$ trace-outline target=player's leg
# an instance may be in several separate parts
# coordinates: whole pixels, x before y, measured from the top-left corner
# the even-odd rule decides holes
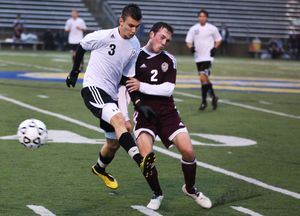
[[[155,166],[153,166],[150,175],[144,175],[146,179],[148,184],[153,192],[153,195],[150,201],[147,205],[147,207],[153,210],[157,210],[160,206],[163,199],[163,193],[159,183],[157,170]],[[142,156],[146,156],[147,155],[153,151],[154,134],[152,135],[151,135],[147,132],[141,132],[137,138],[137,144],[139,149]]]
[[[201,62],[196,66],[199,68],[200,80],[202,88],[202,102],[199,108],[200,110],[204,110],[207,106],[207,100],[206,102],[207,96],[208,92],[212,98],[212,104],[213,110],[217,109],[217,106],[218,98],[215,94],[213,87],[213,85],[210,80],[209,78],[211,71],[211,62],[209,61],[205,62]]]
[[[207,69],[207,62],[197,62],[196,64],[199,76],[199,78],[201,85],[201,92],[202,100],[200,105],[199,110],[205,110],[207,106],[207,95],[209,88],[208,83],[209,85],[209,82],[207,72],[209,72],[205,69]]]
[[[106,186],[112,189],[116,189],[118,188],[118,184],[116,180],[113,176],[106,172],[106,168],[112,161],[116,153],[120,146],[117,140],[113,139],[108,139],[107,137],[107,142],[103,145],[99,153],[98,159],[96,164],[92,166],[92,172],[99,177],[103,181]]]
[[[116,135],[117,140],[118,139],[119,143],[125,150],[129,155],[139,166],[144,175],[150,174],[153,164],[155,160],[155,156],[153,152],[152,152],[148,154],[144,157],[140,154],[135,142],[132,136],[127,130],[125,124],[125,120],[122,114],[115,103],[109,103],[104,106],[102,113],[102,119],[107,122],[111,122],[110,123],[114,128]]]
[[[212,204],[209,198],[204,195],[202,194],[204,193],[199,192],[195,186],[196,172],[196,167],[197,169],[195,156],[191,140],[188,133],[186,132],[181,132],[176,134],[172,141],[182,156],[181,164],[184,177],[185,184],[183,185],[182,190],[185,194],[193,198],[201,207],[206,208],[211,208]]]

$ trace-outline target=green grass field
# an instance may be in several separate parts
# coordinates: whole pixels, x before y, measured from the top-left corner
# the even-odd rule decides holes
[[[215,171],[199,166],[197,172],[197,188],[210,197],[213,203],[213,208],[209,210],[201,209],[196,203],[181,192],[183,181],[179,160],[171,157],[160,151],[163,146],[156,141],[157,166],[162,187],[166,196],[158,213],[162,215],[180,216],[201,215],[247,215],[232,208],[232,206],[243,207],[263,215],[299,215],[300,209],[300,133],[300,93],[276,93],[244,91],[224,91],[221,86],[216,86],[218,96],[221,100],[217,111],[212,111],[210,105],[205,112],[198,112],[200,88],[185,88],[179,84],[175,91],[176,105],[190,133],[232,136],[255,141],[256,145],[232,147],[226,146],[198,145],[194,147],[198,161],[224,169],[225,173]],[[151,192],[138,168],[122,148],[108,169],[119,181],[120,188],[116,191],[109,190],[91,173],[90,169],[97,159],[99,145],[61,143],[50,142],[37,150],[29,150],[20,145],[17,140],[0,140],[0,215],[14,216],[37,215],[25,205],[42,205],[57,216],[73,215],[144,215],[130,206],[135,205],[146,206],[151,196]],[[21,80],[0,78],[0,137],[14,135],[20,122],[28,118],[36,118],[45,122],[49,130],[66,130],[91,139],[104,139],[103,134],[87,128],[89,125],[98,126],[98,122],[85,107],[80,95],[81,84],[77,85],[75,89],[68,89],[63,82]],[[225,77],[276,79],[300,80],[300,62],[286,61],[266,61],[241,58],[217,58],[213,67],[212,81]],[[65,77],[71,67],[69,52],[52,52],[0,51],[0,71],[13,71],[36,72],[34,76]],[[178,77],[188,76],[197,81],[193,60],[191,56],[178,57]],[[192,135],[194,141],[211,144],[223,144],[208,137]],[[50,114],[57,114],[83,122],[83,127]],[[49,112],[44,113],[24,107],[18,101]],[[252,179],[251,183],[240,179],[238,174]],[[227,170],[237,174],[229,177]],[[264,183],[266,187],[262,187],[257,181]],[[168,152],[177,152],[173,147]]]

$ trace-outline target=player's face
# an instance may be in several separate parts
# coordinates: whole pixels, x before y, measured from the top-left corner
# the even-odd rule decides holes
[[[130,17],[126,17],[125,20],[121,17],[119,21],[119,29],[121,37],[123,37],[125,39],[129,39],[133,37],[136,33],[140,25],[141,21],[138,21],[129,16]]]
[[[78,16],[78,12],[76,10],[72,10],[72,11],[71,15],[73,19],[76,19]]]
[[[158,53],[165,49],[169,44],[172,39],[172,33],[170,32],[165,28],[161,28],[157,33],[151,32],[150,33],[150,47],[152,52],[157,53]]]
[[[200,13],[198,17],[198,19],[201,25],[205,25],[207,21],[207,15],[206,17],[205,13]]]

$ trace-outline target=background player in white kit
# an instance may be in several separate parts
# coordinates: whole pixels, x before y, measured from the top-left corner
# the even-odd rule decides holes
[[[152,152],[153,146],[156,136],[159,136],[165,146],[168,148],[174,144],[182,156],[181,165],[184,177],[184,184],[181,189],[185,194],[193,198],[198,204],[204,208],[210,208],[212,204],[209,198],[204,195],[195,188],[196,170],[196,160],[190,137],[186,128],[179,115],[174,103],[172,95],[175,87],[176,77],[176,59],[170,54],[164,50],[172,39],[173,30],[171,26],[163,22],[159,22],[154,24],[150,31],[150,38],[147,44],[140,53],[136,65],[136,76],[127,81],[128,92],[140,90],[142,103],[150,107],[156,112],[156,119],[146,119],[139,111],[133,115],[135,124],[134,132],[141,155],[146,155]],[[160,206],[163,199],[163,193],[159,183],[157,169],[153,166],[151,175],[145,176],[148,183],[153,192],[153,196],[147,206],[149,209],[157,210]]]
[[[212,104],[214,111],[217,107],[218,97],[215,95],[211,81],[209,80],[209,76],[211,73],[211,63],[213,62],[216,50],[221,44],[222,38],[217,28],[213,25],[207,22],[208,16],[208,12],[204,10],[200,10],[198,14],[198,18],[199,22],[191,27],[188,32],[186,36],[186,40],[187,47],[191,50],[194,55],[194,58],[200,78],[202,94],[202,102],[198,110],[203,110],[207,107],[207,103],[206,99],[207,97],[207,93],[210,93],[212,100]]]
[[[133,138],[126,128],[124,118],[117,105],[118,96],[118,90],[120,82],[124,83],[131,77],[135,75],[135,64],[140,48],[139,42],[135,35],[140,24],[142,16],[140,8],[135,4],[129,4],[123,8],[118,27],[111,29],[96,31],[85,36],[78,47],[75,57],[73,68],[66,80],[67,87],[75,86],[78,76],[80,63],[86,50],[91,50],[91,56],[84,76],[82,94],[85,104],[96,117],[100,119],[100,126],[105,132],[106,142],[100,150],[97,162],[92,168],[92,172],[103,180],[106,186],[112,189],[118,188],[118,184],[115,178],[105,171],[106,166],[112,161],[120,145],[121,145],[136,162],[141,169],[144,175],[149,175],[155,159],[153,151],[144,157],[141,156]],[[130,96],[136,110],[139,110],[147,118],[155,116],[153,111],[148,107],[141,104],[138,92],[131,92]]]
[[[65,24],[65,31],[69,33],[68,38],[68,42],[69,48],[72,56],[73,64],[74,62],[75,54],[78,46],[81,40],[83,39],[84,33],[86,31],[87,27],[84,20],[78,16],[78,11],[74,9],[73,9],[71,13],[71,18],[68,19]],[[83,68],[83,61],[82,59],[81,66],[81,71]]]

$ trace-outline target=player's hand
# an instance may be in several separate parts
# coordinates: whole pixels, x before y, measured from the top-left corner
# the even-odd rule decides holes
[[[74,88],[76,84],[78,77],[78,76],[80,72],[80,70],[72,70],[69,74],[66,79],[66,83],[67,87],[71,88],[69,87],[72,86]]]
[[[215,56],[216,48],[215,47],[211,49],[210,52],[210,56],[213,57]]]
[[[148,119],[156,118],[156,114],[155,113],[149,106],[143,105],[136,105],[135,108],[137,111],[143,115],[144,115],[145,118]]]
[[[139,91],[140,85],[140,81],[134,78],[128,78],[130,79],[126,81],[126,88],[127,88],[129,92],[138,91]]]
[[[191,54],[194,54],[195,52],[195,47],[193,45],[190,49]]]

